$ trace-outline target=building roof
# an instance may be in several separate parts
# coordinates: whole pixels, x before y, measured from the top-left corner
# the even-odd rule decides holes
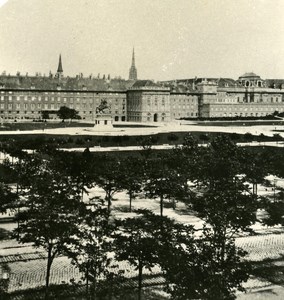
[[[132,87],[134,88],[143,87],[162,87],[162,85],[155,83],[151,80],[139,80],[135,81],[135,82]]]
[[[266,87],[271,88],[284,89],[284,79],[266,79],[265,82]]]
[[[63,90],[80,90],[84,89],[94,91],[125,91],[131,87],[133,83],[133,81],[126,80],[122,79],[110,79],[110,80],[94,78],[84,78],[79,76],[75,77],[64,77],[60,79],[56,77],[34,76],[6,76],[1,75],[0,78],[0,85],[6,88],[17,89],[25,89],[48,90],[55,90],[59,88],[59,87]]]
[[[218,87],[222,88],[231,87],[242,87],[242,85],[237,81],[233,79],[229,78],[219,78],[217,81]]]
[[[252,72],[248,72],[239,77],[240,78],[252,78],[250,77],[256,78],[260,78],[260,76]]]

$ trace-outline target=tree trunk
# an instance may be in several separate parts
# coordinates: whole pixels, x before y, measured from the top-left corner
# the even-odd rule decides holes
[[[87,265],[86,270],[86,275],[85,273],[86,279],[86,299],[89,299],[89,268]]]
[[[129,192],[129,210],[131,213],[132,209],[132,192]]]
[[[161,195],[160,198],[160,215],[162,218],[163,214],[163,195]]]
[[[142,286],[142,277],[143,265],[141,261],[139,259],[139,263],[138,270],[139,271],[138,278],[138,300],[141,300]]]
[[[109,214],[111,210],[111,196],[109,192],[107,192],[107,195],[108,209]]]
[[[172,200],[173,208],[174,211],[176,208],[176,202],[174,197]]]
[[[45,293],[45,300],[47,300],[49,296],[48,293],[49,284],[50,274],[51,266],[53,261],[52,252],[52,245],[49,245],[48,251],[47,264],[46,276]]]

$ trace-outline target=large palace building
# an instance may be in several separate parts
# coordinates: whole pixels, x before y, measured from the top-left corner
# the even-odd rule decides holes
[[[236,80],[227,78],[196,78],[179,80],[163,81],[156,83],[150,80],[138,80],[133,48],[132,62],[129,74],[129,80],[107,76],[99,77],[85,77],[81,74],[75,77],[64,77],[63,72],[63,66],[60,54],[58,68],[56,74],[30,76],[17,74],[13,76],[3,73],[0,77],[0,120],[35,120],[46,118],[56,119],[59,108],[63,106],[75,109],[79,112],[80,117],[85,120],[95,121],[96,109],[103,99],[107,101],[114,122],[121,121],[146,122],[167,122],[183,118],[258,117],[262,117],[278,112],[284,112],[284,79],[268,79],[264,80],[254,73],[245,73]]]

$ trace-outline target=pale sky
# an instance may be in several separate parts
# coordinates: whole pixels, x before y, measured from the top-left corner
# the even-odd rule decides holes
[[[253,71],[263,78],[284,78],[284,0],[111,0],[0,0],[0,72],[5,71],[14,75],[18,71],[32,75],[39,72],[48,74],[50,70],[56,72],[59,54],[62,54],[63,69],[65,75],[73,76],[82,72],[84,76],[110,73],[112,77],[121,76],[127,79],[131,61],[132,47],[135,47],[138,78],[160,80],[199,77],[228,77],[236,79],[244,73]]]

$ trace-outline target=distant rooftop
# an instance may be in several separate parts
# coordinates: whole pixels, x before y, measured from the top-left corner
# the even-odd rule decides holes
[[[126,80],[117,78],[112,79],[108,79],[92,78],[91,77],[85,78],[80,76],[74,77],[65,77],[59,78],[51,76],[46,77],[44,76],[12,76],[0,75],[0,86],[7,88],[16,89],[26,89],[49,90],[54,90],[58,89],[67,90],[78,90],[105,91],[125,91],[133,85],[133,81]]]
[[[239,77],[240,78],[260,78],[260,76],[252,72],[247,72],[249,73],[246,73]]]

